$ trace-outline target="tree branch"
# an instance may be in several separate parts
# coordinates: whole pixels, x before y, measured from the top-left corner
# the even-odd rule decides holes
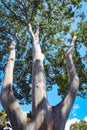
[[[36,26],[36,30],[35,35],[39,35],[39,24],[37,22]]]
[[[74,47],[75,41],[77,37],[75,35],[72,40],[71,44],[68,51],[66,52],[65,57],[66,55],[66,60],[67,68],[70,79],[71,82],[73,78],[76,74],[76,70],[75,67],[73,63],[72,56],[73,51],[74,53]]]
[[[20,9],[25,17],[27,18],[25,19],[29,18],[27,16],[27,11],[25,5],[24,3],[23,5],[23,1],[17,0],[16,0],[20,5],[20,6],[16,4],[16,7],[19,8],[20,8]],[[14,3],[13,2],[13,4],[14,4]],[[21,8],[21,6],[22,6],[22,7]]]
[[[28,30],[33,40],[34,40],[34,35],[31,24],[29,22],[28,26]]]
[[[74,50],[74,45],[76,38],[76,36],[74,36],[72,42],[68,51],[67,50],[65,57],[66,55],[66,64],[68,72],[70,78],[69,83],[70,84],[68,89],[64,97],[60,103],[56,106],[53,108],[56,112],[58,116],[61,116],[61,120],[63,123],[63,124],[61,123],[62,126],[61,126],[63,130],[67,119],[69,115],[69,113],[71,109],[75,99],[77,92],[77,91],[79,87],[79,79],[76,73],[76,71],[72,58],[72,54]]]
[[[21,127],[25,127],[23,126],[25,121],[26,124],[26,118],[25,114],[22,110],[14,95],[12,90],[13,78],[13,71],[15,59],[15,51],[16,41],[16,37],[15,37],[12,42],[9,48],[10,50],[10,54],[8,60],[8,61],[5,72],[4,82],[2,88],[1,97],[0,95],[1,101],[1,102],[9,118],[13,128],[13,130],[16,130],[16,128],[19,128],[19,130],[25,130]]]
[[[17,20],[21,22],[21,24],[27,24],[17,16],[14,12],[14,11],[9,8],[3,0],[1,0],[1,1],[8,10],[14,15]]]
[[[69,83],[70,85],[65,96],[64,97],[61,104],[62,104],[62,114],[64,114],[65,118],[67,118],[72,106],[76,96],[78,88],[79,88],[79,79],[76,72],[76,69],[73,62],[72,58],[72,54],[74,50],[74,46],[76,38],[76,36],[74,36],[69,49],[66,53],[65,55],[66,57],[66,62],[69,78]]]

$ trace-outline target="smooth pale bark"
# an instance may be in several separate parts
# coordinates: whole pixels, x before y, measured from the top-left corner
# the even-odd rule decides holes
[[[66,54],[66,62],[67,68],[69,75],[69,88],[66,93],[63,99],[58,105],[54,106],[53,107],[49,105],[47,98],[46,89],[46,79],[44,71],[43,61],[44,59],[44,55],[41,50],[41,48],[39,44],[39,29],[38,25],[35,33],[34,33],[30,24],[28,24],[28,30],[32,38],[33,51],[32,58],[32,82],[32,117],[31,119],[27,117],[26,116],[22,110],[19,104],[14,96],[12,89],[13,76],[13,72],[15,57],[15,47],[16,41],[14,38],[10,47],[10,53],[8,61],[6,68],[4,82],[2,87],[1,100],[3,106],[6,111],[12,125],[13,130],[64,130],[65,124],[69,115],[69,113],[70,111],[76,96],[77,91],[79,86],[79,79],[76,73],[75,67],[72,60],[72,54],[74,50],[74,45],[76,37],[75,35],[70,46],[70,47]]]
[[[12,90],[13,75],[13,71],[15,59],[15,51],[16,39],[14,38],[9,48],[10,50],[10,54],[8,60],[7,67],[6,65],[5,75],[4,82],[2,87],[1,100],[3,106],[10,120],[13,130],[25,130],[26,119],[27,119],[24,112],[22,110],[15,97]]]
[[[66,64],[69,76],[69,86],[67,91],[64,97],[61,102],[57,105],[53,107],[53,111],[57,114],[57,118],[55,119],[53,120],[55,120],[55,124],[56,124],[54,130],[64,130],[65,126],[65,124],[69,115],[71,109],[75,99],[77,92],[77,91],[79,88],[79,79],[77,75],[75,67],[73,63],[72,56],[72,54],[74,50],[74,45],[76,38],[76,36],[74,36],[71,44],[68,51],[67,50],[65,57],[66,55]],[[57,125],[56,123],[57,121],[58,123]]]
[[[44,61],[44,55],[41,51],[41,49],[39,43],[39,29],[38,25],[35,33],[35,35],[33,32],[30,24],[28,25],[29,27],[29,31],[32,37],[33,44],[32,42],[33,48],[33,56],[32,71],[32,111],[33,119],[37,120],[36,121],[36,127],[40,126],[38,127],[41,127],[39,129],[48,129],[47,126],[48,122],[51,120],[52,110],[51,106],[48,104],[46,90],[46,80],[44,72],[43,59]],[[51,127],[51,125],[48,126]],[[39,128],[35,128],[37,129]]]

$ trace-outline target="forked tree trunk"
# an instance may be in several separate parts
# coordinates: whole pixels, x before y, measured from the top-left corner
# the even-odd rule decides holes
[[[13,39],[12,43],[10,47],[10,54],[6,68],[4,82],[2,87],[1,100],[3,106],[5,110],[6,111],[12,125],[13,130],[64,130],[65,124],[69,115],[70,111],[76,96],[77,91],[79,87],[79,79],[76,73],[76,72],[72,59],[72,55],[74,48],[74,44],[76,37],[75,35],[74,37],[71,44],[69,49],[66,54],[66,60],[67,68],[69,75],[70,79],[69,83],[70,85],[68,90],[62,101],[57,105],[53,107],[49,104],[47,99],[46,92],[46,78],[44,72],[43,59],[44,61],[44,55],[41,51],[41,49],[39,43],[39,27],[37,27],[35,34],[33,32],[30,24],[29,23],[28,28],[29,32],[32,38],[33,52],[32,74],[32,119],[28,119],[27,117],[22,110],[19,104],[14,96],[12,89],[12,85],[13,71],[15,56],[15,49],[16,39]]]

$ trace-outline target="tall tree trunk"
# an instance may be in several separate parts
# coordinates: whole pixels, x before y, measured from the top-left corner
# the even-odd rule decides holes
[[[39,28],[37,24],[37,26],[35,34],[33,32],[30,23],[29,25],[29,33],[31,34],[33,43],[32,42],[33,46],[33,57],[32,72],[32,109],[33,119],[37,120],[36,121],[36,130],[41,129],[48,130],[49,128],[52,129],[51,127],[53,127],[48,123],[51,122],[52,108],[49,104],[47,100],[46,87],[46,78],[44,72],[43,59],[44,61],[44,55],[41,51],[40,45],[39,42]],[[50,125],[48,127],[48,124]]]
[[[39,27],[37,26],[35,34],[32,30],[32,28],[30,24],[28,24],[28,28],[30,35],[31,33],[33,49],[33,53],[32,58],[33,56],[32,69],[32,118],[30,119],[28,119],[22,110],[19,104],[14,96],[12,89],[13,72],[15,56],[15,47],[16,41],[14,38],[10,47],[10,54],[6,68],[4,82],[2,87],[1,100],[3,106],[6,111],[12,125],[13,130],[64,130],[65,124],[72,106],[75,99],[79,84],[79,79],[76,73],[75,67],[72,60],[72,55],[74,48],[74,44],[76,37],[73,38],[72,43],[69,49],[66,54],[66,59],[67,69],[69,74],[70,80],[70,85],[68,90],[62,101],[57,105],[53,107],[49,105],[47,98],[46,91],[46,79],[44,71],[43,61],[44,59],[44,55],[41,50],[41,48],[39,44]]]

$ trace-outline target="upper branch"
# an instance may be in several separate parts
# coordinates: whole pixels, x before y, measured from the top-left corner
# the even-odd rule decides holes
[[[13,14],[14,14],[15,18],[23,24],[24,23],[25,25],[26,23],[25,24],[23,20],[18,17],[14,11],[9,8],[3,0],[1,0],[1,1],[8,10]]]
[[[79,79],[77,75],[75,66],[72,59],[72,54],[74,50],[74,46],[76,38],[76,36],[74,36],[71,44],[69,49],[66,53],[66,64],[69,77],[70,81],[69,80],[69,85],[70,85],[65,96],[64,97],[62,101],[63,106],[62,107],[62,114],[64,114],[64,117],[67,118],[74,102],[77,92],[77,91],[79,87]]]
[[[71,46],[74,46],[77,36],[75,34],[72,40]]]
[[[27,120],[25,114],[22,110],[14,95],[12,90],[13,78],[13,73],[15,58],[15,50],[16,42],[16,38],[15,36],[9,48],[10,52],[10,53],[7,64],[5,71],[4,83],[3,83],[1,95],[0,94],[1,98],[0,96],[1,100],[1,102],[3,106],[3,107],[5,110],[10,120],[13,130],[18,130],[16,129],[21,130],[25,130],[25,127],[24,129]]]
[[[10,52],[10,54],[8,60],[8,61],[5,72],[5,76],[4,80],[3,87],[6,87],[9,83],[12,87],[13,77],[13,71],[15,59],[15,51],[16,41],[16,37],[15,37],[12,42],[9,48]],[[8,75],[9,73],[9,77]]]
[[[76,69],[73,62],[72,58],[72,54],[74,50],[74,46],[76,38],[76,36],[74,36],[68,51],[67,51],[65,55],[66,57],[66,64],[69,77],[69,85],[68,89],[65,94],[61,102],[59,103],[61,104],[59,104],[55,107],[54,108],[59,116],[61,116],[63,121],[62,128],[63,126],[63,125],[66,121],[67,119],[73,104],[77,93],[77,91],[79,87],[79,79],[76,72]]]
[[[66,57],[66,64],[69,76],[70,80],[70,82],[71,82],[73,78],[76,74],[76,70],[74,65],[73,62],[72,58],[72,54],[74,51],[74,45],[77,37],[75,35],[72,40],[71,44],[68,51],[67,51],[65,55]]]
[[[36,27],[36,31],[35,35],[39,35],[39,24],[37,22]]]
[[[31,24],[29,22],[28,26],[28,30],[32,38],[33,39],[34,39],[34,35]]]
[[[74,51],[74,46],[77,36],[76,38],[75,34],[72,40],[71,45],[69,47],[70,49],[66,52],[66,56],[69,55],[71,55]]]
[[[28,18],[27,13],[25,2],[24,4],[23,1],[17,0],[16,1],[21,5],[16,7],[19,7],[22,12],[26,18]],[[22,6],[22,7],[21,8],[21,6]]]

